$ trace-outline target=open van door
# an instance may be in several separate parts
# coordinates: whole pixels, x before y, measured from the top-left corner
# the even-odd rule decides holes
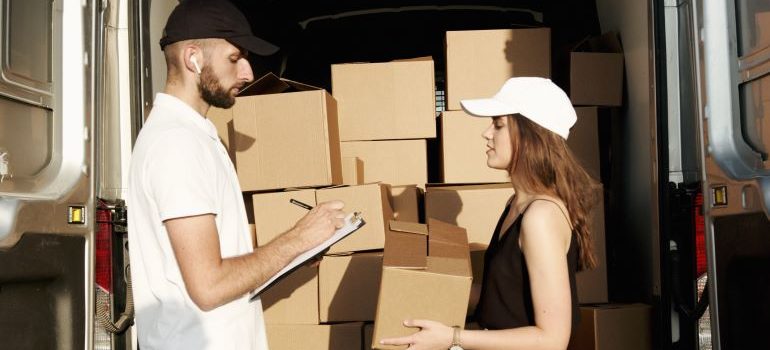
[[[91,347],[93,284],[94,183],[93,174],[93,80],[95,11],[93,1],[31,0],[18,1],[2,0],[0,4],[0,129],[0,344],[7,349],[82,349]]]
[[[147,2],[75,0],[0,0],[0,345],[4,349],[123,349],[131,346],[127,330],[133,321],[126,251],[126,208],[122,203],[127,165],[136,128],[131,122],[133,79],[136,68],[128,22],[137,17]]]
[[[738,0],[694,0],[696,60],[699,83],[700,143],[703,181],[705,225],[710,302],[709,307],[713,349],[770,349],[770,339],[765,335],[770,326],[770,242],[770,3],[763,1]]]

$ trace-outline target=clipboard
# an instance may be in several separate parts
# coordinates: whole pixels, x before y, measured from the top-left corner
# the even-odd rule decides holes
[[[360,213],[351,213],[345,220],[346,224],[335,232],[331,237],[317,246],[299,255],[286,266],[279,271],[263,284],[250,293],[249,301],[252,302],[258,298],[260,294],[304,264],[308,261],[316,257],[324,254],[328,250],[330,246],[338,242],[364,226],[366,223]]]

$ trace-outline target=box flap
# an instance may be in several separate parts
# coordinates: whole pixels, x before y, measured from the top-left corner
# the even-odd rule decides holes
[[[247,96],[271,94],[296,91],[300,91],[321,90],[321,88],[294,81],[287,79],[280,78],[271,72],[269,72],[264,75],[247,86],[239,93],[239,96]]]
[[[465,229],[433,218],[428,218],[429,236],[429,244],[428,251],[429,256],[455,258],[464,259],[469,260],[469,247],[467,239],[467,234]]]
[[[424,224],[410,222],[400,221],[391,220],[389,223],[391,232],[394,231],[408,233],[412,233],[427,236],[428,234],[428,227]]]
[[[427,235],[419,233],[389,230],[386,234],[384,252],[383,265],[386,267],[396,267],[414,269],[425,269],[427,265]]]

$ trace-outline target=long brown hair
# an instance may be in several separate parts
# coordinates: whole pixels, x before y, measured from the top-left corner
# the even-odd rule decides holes
[[[596,202],[600,186],[577,161],[561,136],[544,128],[520,115],[508,116],[508,128],[511,135],[512,151],[513,157],[508,169],[514,189],[526,189],[529,193],[554,195],[563,201],[568,211],[574,232],[577,236],[579,255],[579,270],[595,268],[597,264],[593,251],[593,244],[589,219],[589,213]]]

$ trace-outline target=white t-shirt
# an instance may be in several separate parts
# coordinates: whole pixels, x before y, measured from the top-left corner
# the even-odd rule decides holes
[[[261,301],[249,302],[247,294],[234,301],[208,312],[201,311],[191,299],[186,289],[163,220],[210,213],[214,214],[223,258],[246,254],[253,250],[242,194],[234,168],[213,124],[182,101],[170,95],[160,93],[156,97],[153,108],[137,139],[132,156],[129,174],[129,191],[127,200],[129,249],[139,345],[142,350],[161,349],[267,349]]]

